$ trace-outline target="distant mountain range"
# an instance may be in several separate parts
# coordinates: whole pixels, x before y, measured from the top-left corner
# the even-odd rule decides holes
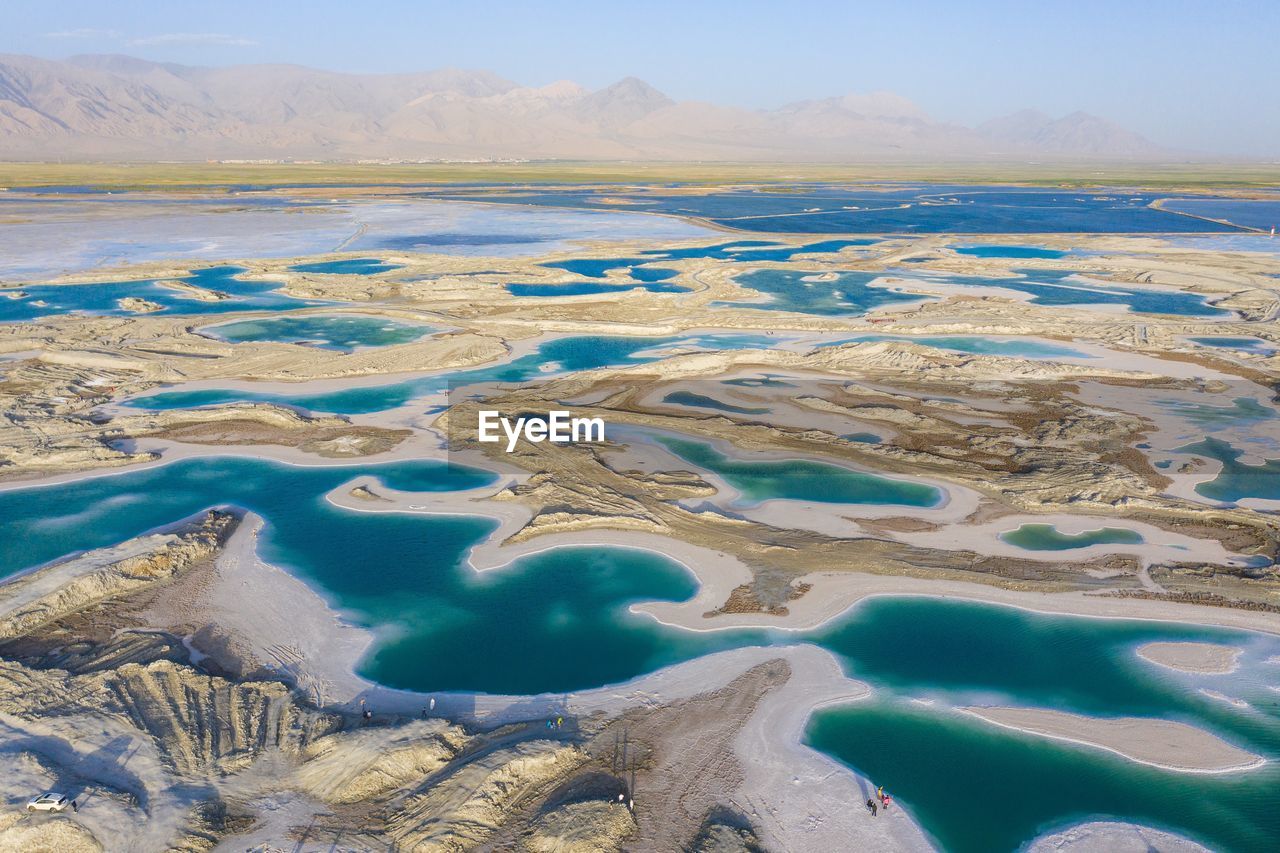
[[[286,65],[192,67],[113,55],[78,56],[64,61],[0,54],[0,159],[417,159],[592,159],[840,161],[874,160],[1159,159],[1178,155],[1110,122],[1080,111],[1056,120],[1030,109],[971,128],[933,120],[910,101],[888,92],[797,102],[774,110],[746,110],[699,102],[677,102],[635,77],[593,92],[568,81],[537,88],[524,87],[488,72],[450,69],[408,74],[354,75]]]

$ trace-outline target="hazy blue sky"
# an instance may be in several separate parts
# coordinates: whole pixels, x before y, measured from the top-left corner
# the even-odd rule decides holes
[[[555,0],[541,2],[290,0],[209,0],[205,2],[114,0],[8,0],[0,33],[0,51],[59,58],[79,53],[124,53],[151,59],[210,65],[279,61],[356,72],[412,71],[447,66],[487,69],[529,86],[567,78],[595,88],[633,74],[674,96],[757,108],[851,92],[887,90],[907,96],[937,118],[971,124],[1027,106],[1058,116],[1081,108],[1119,122],[1167,145],[1226,153],[1275,156],[1280,144],[1280,0],[1070,0],[871,2],[856,0],[586,2]]]

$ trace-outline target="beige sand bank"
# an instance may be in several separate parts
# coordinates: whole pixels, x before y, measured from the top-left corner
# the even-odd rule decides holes
[[[1192,840],[1167,832],[1134,824],[1101,821],[1081,824],[1037,839],[1027,848],[1028,853],[1210,853],[1207,848]]]
[[[1238,660],[1243,650],[1234,647],[1207,643],[1187,642],[1152,642],[1141,646],[1136,653],[1145,660],[1179,671],[1206,674],[1223,674],[1235,671],[1238,667]]]
[[[994,725],[1048,738],[1106,750],[1136,762],[1179,772],[1200,773],[1222,773],[1252,769],[1265,764],[1265,759],[1230,744],[1210,733],[1183,723],[1150,718],[1097,718],[1044,709],[985,707],[968,707],[960,710]]]

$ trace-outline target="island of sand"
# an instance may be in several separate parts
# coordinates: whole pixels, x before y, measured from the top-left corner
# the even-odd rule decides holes
[[[968,707],[961,710],[994,725],[1048,738],[1107,750],[1132,761],[1179,772],[1206,773],[1223,773],[1256,768],[1264,763],[1263,758],[1227,743],[1214,735],[1190,725],[1166,720],[1128,717],[1116,718],[1098,718],[1045,709],[988,707]]]
[[[1148,661],[1171,669],[1198,674],[1224,674],[1236,671],[1242,650],[1235,647],[1201,642],[1152,642],[1143,645],[1137,649],[1138,656]]]

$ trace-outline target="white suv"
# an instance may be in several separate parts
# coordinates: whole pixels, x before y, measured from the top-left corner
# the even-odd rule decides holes
[[[31,812],[40,811],[60,813],[73,805],[72,800],[65,795],[53,792],[49,792],[31,799],[26,806],[26,811]]]

